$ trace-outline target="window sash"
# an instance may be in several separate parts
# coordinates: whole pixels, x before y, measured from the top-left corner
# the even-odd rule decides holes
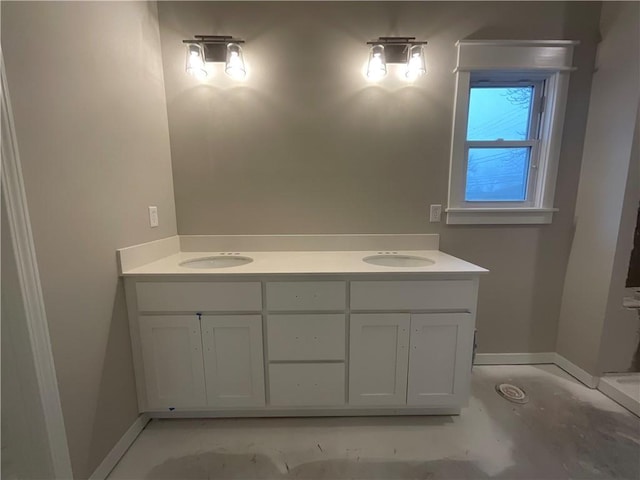
[[[531,207],[535,205],[535,194],[538,181],[539,164],[538,166],[540,142],[537,139],[527,141],[499,141],[489,142],[481,141],[465,142],[464,155],[463,176],[462,178],[464,183],[462,191],[461,207],[477,208],[482,207]],[[514,200],[466,200],[465,196],[467,180],[469,153],[469,148],[529,148],[529,162],[527,174],[527,181],[525,199],[520,201]]]
[[[536,187],[539,181],[540,141],[542,117],[542,108],[545,84],[544,80],[495,80],[485,77],[475,77],[470,80],[466,112],[465,125],[464,157],[463,158],[461,198],[458,206],[471,208],[488,207],[531,207],[535,205]],[[470,100],[471,88],[511,87],[516,88],[526,86],[534,88],[530,110],[528,140],[466,140],[467,136],[466,126],[469,120]],[[530,148],[525,199],[520,201],[485,200],[481,201],[470,201],[465,199],[469,153],[469,148]]]
[[[533,87],[533,93],[532,104],[530,109],[528,139],[539,139],[540,137],[542,114],[542,109],[545,86],[545,80],[520,80],[516,81],[496,80],[492,80],[486,77],[480,77],[471,79],[469,87],[469,92],[466,116],[466,124],[468,124],[469,117],[471,89],[476,88],[504,88]],[[465,128],[465,141],[473,141],[468,139],[468,133]]]

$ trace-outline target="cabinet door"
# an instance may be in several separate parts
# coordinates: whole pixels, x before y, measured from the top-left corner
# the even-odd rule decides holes
[[[350,318],[350,353],[349,386],[349,405],[406,405],[406,397],[410,314],[352,314]]]
[[[188,407],[204,407],[206,403],[200,322],[196,315],[190,316],[139,316],[140,334],[148,404],[149,409]]]
[[[265,406],[265,396],[262,332],[262,317],[258,315],[236,315],[232,316],[202,316],[202,327],[204,358],[208,402],[209,406],[232,407]]]
[[[438,406],[461,406],[466,403],[469,391],[472,352],[473,348],[473,327],[472,315],[467,313],[445,313],[443,314],[412,314],[411,319],[411,331],[407,403],[411,405]]]

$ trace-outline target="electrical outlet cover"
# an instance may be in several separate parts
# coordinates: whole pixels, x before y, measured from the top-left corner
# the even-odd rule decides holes
[[[439,204],[433,204],[431,205],[430,206],[430,214],[429,221],[432,222],[441,222],[442,206]]]
[[[149,206],[149,221],[150,227],[158,227],[159,223],[158,212],[157,206]]]

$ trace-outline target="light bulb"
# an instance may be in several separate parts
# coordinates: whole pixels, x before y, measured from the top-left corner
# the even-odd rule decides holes
[[[423,46],[421,45],[414,45],[409,48],[408,57],[405,75],[408,80],[413,80],[420,76],[424,75],[426,72],[426,67]]]
[[[201,44],[188,44],[187,47],[186,70],[187,73],[199,79],[203,79],[207,77],[207,72],[205,68],[204,50]]]
[[[370,50],[368,66],[367,67],[367,77],[372,80],[378,80],[384,77],[387,73],[385,56],[384,47],[383,45],[374,45]]]
[[[241,80],[246,77],[246,70],[241,47],[235,43],[229,43],[227,46],[227,52],[225,70],[226,74],[233,78]]]

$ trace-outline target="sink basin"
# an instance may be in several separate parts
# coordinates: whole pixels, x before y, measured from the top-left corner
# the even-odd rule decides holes
[[[432,265],[436,262],[425,257],[397,254],[384,254],[382,255],[374,255],[363,258],[364,262],[375,265],[389,267],[422,267]]]
[[[235,256],[218,255],[214,256],[202,257],[183,261],[179,265],[184,267],[201,269],[220,268],[225,268],[234,267],[247,264],[253,262],[253,258],[242,256]]]

